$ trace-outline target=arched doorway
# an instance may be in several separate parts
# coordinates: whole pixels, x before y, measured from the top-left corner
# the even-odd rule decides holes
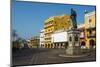
[[[44,44],[43,43],[41,47],[44,48]]]
[[[41,45],[42,49],[44,46],[42,43]]]
[[[86,44],[85,41],[82,41],[80,45],[81,45],[81,48],[86,48]]]
[[[95,44],[95,42],[92,38],[89,42],[90,47],[92,47],[93,48]]]
[[[45,44],[45,48],[47,48],[47,44]]]
[[[68,42],[66,42],[64,46],[64,48],[68,48]]]
[[[50,48],[50,44],[49,43],[47,48]]]
[[[63,48],[63,43],[61,43],[61,47],[59,48]]]
[[[81,44],[81,46],[85,46],[86,45],[85,41],[82,41]]]

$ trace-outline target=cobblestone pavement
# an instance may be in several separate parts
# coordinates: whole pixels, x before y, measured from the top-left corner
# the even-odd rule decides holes
[[[55,64],[60,63],[65,63],[74,62],[89,61],[95,61],[96,60],[96,56],[95,51],[93,51],[89,52],[89,55],[87,56],[82,57],[78,57],[74,58],[75,57],[71,58],[73,57],[68,58],[70,57],[62,57],[58,55],[63,54],[65,54],[65,49],[41,49],[37,48],[39,49],[24,49],[20,50],[15,53],[13,53],[13,54],[12,58],[13,56],[12,63],[14,65],[29,65],[33,64],[31,65],[44,64],[52,64],[57,63]]]

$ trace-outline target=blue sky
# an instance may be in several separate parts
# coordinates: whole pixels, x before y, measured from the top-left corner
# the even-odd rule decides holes
[[[83,23],[84,23],[84,12],[86,9],[89,13],[90,12],[95,10],[95,6],[87,6],[75,5],[59,4],[40,3],[34,2],[27,2],[13,1],[12,4],[12,28],[15,29],[20,37],[27,39],[36,35],[39,35],[40,30],[43,29],[44,23],[44,21],[48,18],[52,16],[56,16],[66,14],[70,15],[70,9],[72,8],[76,10],[77,14],[77,22],[78,24]]]

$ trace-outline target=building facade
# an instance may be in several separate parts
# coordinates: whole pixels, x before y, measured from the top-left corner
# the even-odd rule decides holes
[[[86,40],[86,44],[87,48],[95,48],[96,46],[96,15],[95,11],[91,11],[93,12],[89,12],[85,13],[85,27],[86,31],[85,29]]]
[[[51,35],[54,31],[54,17],[51,17],[45,21],[44,26],[44,31],[45,39],[44,37],[45,41],[45,48],[51,48],[52,46],[51,39]]]
[[[70,28],[71,28],[72,24],[72,23],[71,19],[69,15],[60,15],[62,16],[57,16],[51,17],[46,20],[44,24],[44,28],[45,40],[45,48],[53,48],[53,42],[51,41],[52,39],[52,37],[51,37],[54,32],[57,31],[62,30],[66,30]]]
[[[40,35],[40,42],[39,46],[40,48],[44,48],[45,47],[44,43],[45,45],[44,40],[44,30],[45,29],[41,30]]]
[[[38,48],[40,43],[40,41],[39,36],[36,36],[32,37],[32,38],[28,40],[28,47],[31,48]]]

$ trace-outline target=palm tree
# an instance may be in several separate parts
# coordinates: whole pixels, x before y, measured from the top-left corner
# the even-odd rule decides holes
[[[16,30],[13,30],[12,34],[13,40],[13,41],[17,40],[18,36],[18,33],[17,35]]]
[[[18,35],[16,32],[16,30],[13,30],[12,33],[12,40],[13,38],[12,43],[12,48],[15,50],[19,48],[20,46],[19,47]]]

